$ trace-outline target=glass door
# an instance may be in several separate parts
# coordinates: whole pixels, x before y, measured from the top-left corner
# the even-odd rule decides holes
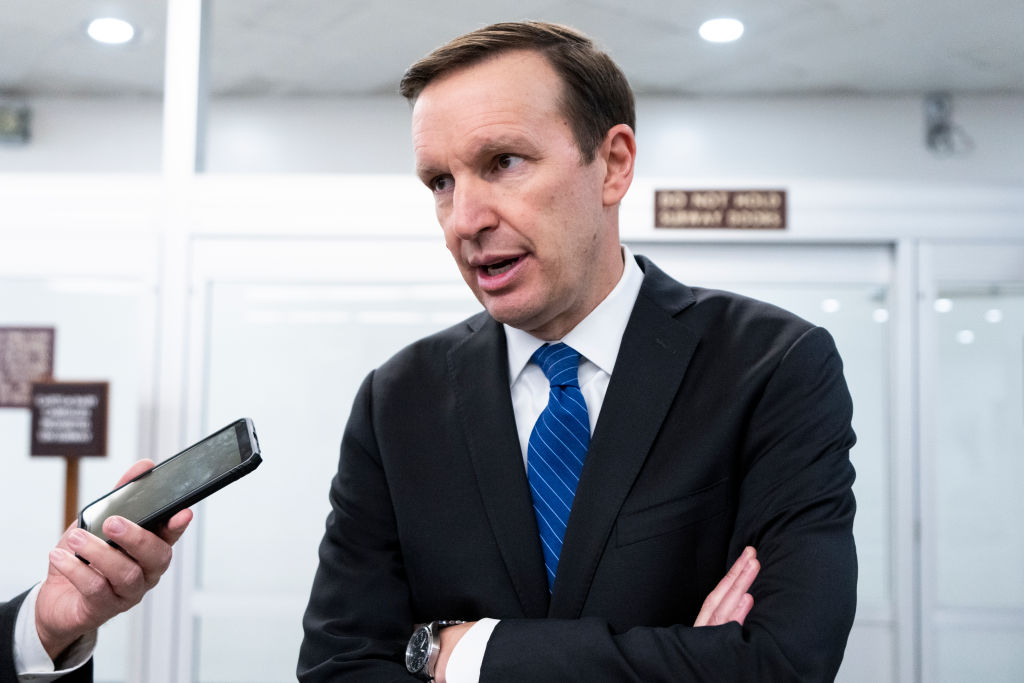
[[[370,371],[410,342],[462,320],[480,309],[438,240],[274,239],[199,239],[193,244],[192,319],[191,333],[193,349],[189,386],[189,428],[195,438],[244,415],[253,418],[264,454],[264,462],[254,473],[197,506],[197,533],[183,539],[188,553],[179,666],[182,681],[268,683],[293,679],[302,634],[301,621],[317,563],[317,550],[329,508],[327,489],[336,469],[341,436],[358,386]]]
[[[922,341],[922,529],[923,680],[941,682],[980,680],[996,683],[1022,680],[1024,673],[1024,539],[1019,522],[1024,518],[1024,496],[1019,495],[1024,468],[1024,243],[991,245],[935,244],[922,249],[920,317]]]
[[[60,381],[109,382],[109,407],[106,457],[82,457],[79,470],[78,507],[110,491],[122,473],[143,456],[158,460],[164,455],[152,451],[151,408],[154,404],[153,357],[156,341],[156,285],[151,274],[157,270],[158,257],[155,242],[141,236],[120,235],[109,239],[12,228],[0,246],[0,328],[51,328],[54,334],[53,379]],[[65,464],[61,457],[30,457],[31,414],[28,407],[0,407],[0,499],[3,503],[5,549],[0,569],[0,600],[10,599],[46,577],[48,553],[64,531]],[[95,653],[95,680],[115,682],[136,680],[143,653],[143,605],[102,625]]]

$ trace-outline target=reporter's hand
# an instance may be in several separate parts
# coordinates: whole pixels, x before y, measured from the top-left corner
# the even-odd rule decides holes
[[[722,625],[734,620],[742,625],[753,606],[753,599],[748,591],[759,571],[760,565],[756,558],[756,552],[754,548],[747,546],[725,576],[706,598],[694,624],[694,627]]]
[[[103,523],[103,532],[121,548],[114,547],[74,524],[66,530],[56,547],[50,552],[48,573],[37,596],[35,617],[37,632],[46,651],[54,660],[77,639],[140,602],[147,591],[156,585],[168,567],[172,556],[171,546],[176,542],[192,519],[192,510],[183,510],[173,516],[159,532],[154,534],[121,517],[110,517]],[[118,486],[155,466],[151,460],[141,460],[133,465],[118,481]],[[76,553],[90,564],[75,557]]]

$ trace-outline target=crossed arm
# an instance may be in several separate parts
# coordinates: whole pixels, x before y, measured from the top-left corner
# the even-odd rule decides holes
[[[722,579],[706,598],[694,623],[694,627],[715,626],[726,624],[734,621],[742,625],[753,606],[753,599],[749,591],[760,569],[755,548],[747,547]],[[466,633],[476,622],[467,623],[446,628],[441,631],[440,642],[441,647],[435,675],[436,683],[446,683],[447,664],[455,648]]]

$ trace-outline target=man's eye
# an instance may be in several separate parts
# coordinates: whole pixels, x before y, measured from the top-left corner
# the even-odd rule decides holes
[[[442,193],[451,189],[454,184],[454,180],[451,176],[446,174],[447,175],[441,175],[434,178],[430,181],[429,186],[432,191],[436,193]]]
[[[496,162],[497,167],[501,169],[506,170],[513,168],[523,162],[523,158],[512,154],[502,154],[497,157]]]

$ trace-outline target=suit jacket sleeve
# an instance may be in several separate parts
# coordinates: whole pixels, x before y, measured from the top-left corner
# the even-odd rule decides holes
[[[413,622],[402,559],[386,481],[371,426],[371,400],[373,377],[371,372],[359,390],[343,438],[339,469],[330,487],[331,510],[319,554],[320,562],[303,622],[305,636],[301,646],[297,674],[300,681],[416,681],[407,672],[400,656],[411,632]]]
[[[17,683],[18,678],[14,663],[14,633],[19,609],[27,594],[27,592],[8,602],[0,604],[0,641],[3,645],[0,649],[0,683]],[[70,674],[63,676],[59,680],[65,683],[91,683],[93,679],[92,670],[92,659],[84,665]]]
[[[717,627],[693,628],[685,624],[663,627],[636,627],[617,634],[600,618],[569,620],[504,620],[497,626],[484,657],[481,681],[782,681],[831,681],[837,673],[855,610],[857,565],[852,530],[855,505],[851,487],[855,475],[847,454],[855,439],[850,424],[852,408],[840,360],[830,336],[818,327],[802,335],[782,356],[750,416],[739,468],[743,473],[729,555],[734,560],[746,544],[756,546],[763,567],[752,589],[755,604],[743,627],[735,623]]]

